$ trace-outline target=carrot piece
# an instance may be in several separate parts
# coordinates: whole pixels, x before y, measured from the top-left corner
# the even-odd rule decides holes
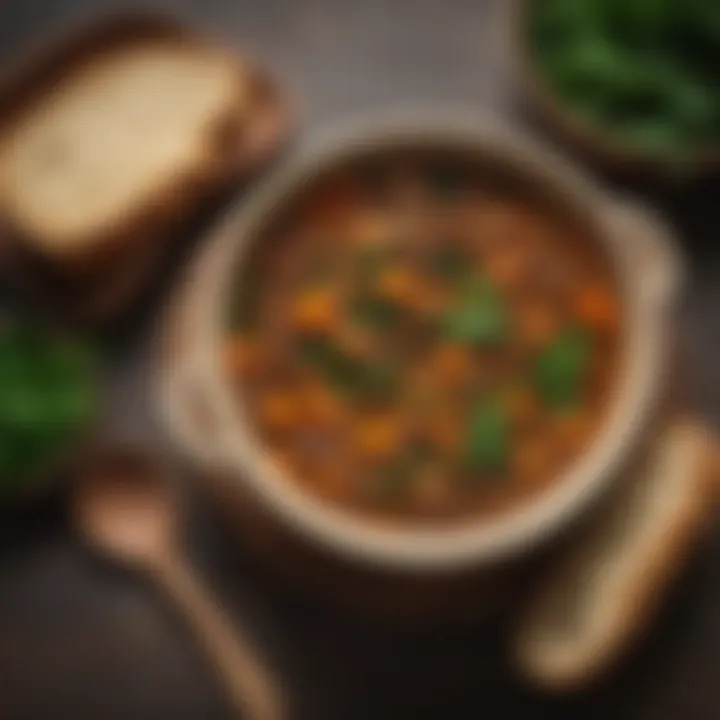
[[[532,484],[540,480],[551,468],[554,459],[555,449],[546,436],[536,438],[528,438],[519,444],[517,450],[514,461],[514,472],[520,481],[527,484]]]
[[[387,216],[376,212],[365,212],[367,213],[353,215],[345,232],[351,243],[361,248],[365,247],[370,248],[385,245],[391,241],[396,233],[397,223]]]
[[[391,415],[362,419],[355,429],[354,446],[361,457],[376,459],[386,457],[398,449],[401,443],[403,434],[401,425],[397,417]]]
[[[295,396],[287,391],[271,390],[263,396],[260,403],[259,414],[262,424],[270,430],[279,431],[290,429],[300,424],[302,420],[302,416],[300,404]]]
[[[578,293],[576,300],[576,313],[580,320],[591,327],[601,330],[612,330],[617,327],[619,316],[617,303],[613,294],[610,289],[601,285],[594,284],[583,287]]]
[[[559,327],[559,319],[557,315],[551,308],[546,305],[530,305],[520,314],[520,334],[522,339],[529,345],[535,347],[547,344],[555,335]]]
[[[580,412],[572,412],[570,413],[564,413],[556,420],[556,430],[559,441],[569,450],[576,450],[580,448],[591,434],[591,426],[590,419],[587,414]]]
[[[469,350],[465,347],[457,345],[443,345],[435,351],[432,362],[434,370],[439,377],[447,381],[457,381],[466,378],[473,368],[473,359]]]
[[[381,275],[378,284],[378,294],[385,299],[407,307],[419,307],[423,304],[424,294],[424,289],[419,277],[408,268],[398,267],[384,271]]]
[[[519,247],[513,246],[498,251],[489,258],[486,264],[486,268],[489,275],[499,284],[503,286],[512,286],[516,285],[521,281],[525,268],[525,255]]]
[[[345,416],[346,408],[340,399],[323,386],[319,384],[313,384],[306,388],[303,394],[302,411],[309,423],[322,426],[333,426],[341,422]]]
[[[306,333],[327,333],[337,326],[340,314],[337,299],[334,293],[326,288],[317,288],[304,291],[295,301],[292,314],[295,327],[300,331]]]

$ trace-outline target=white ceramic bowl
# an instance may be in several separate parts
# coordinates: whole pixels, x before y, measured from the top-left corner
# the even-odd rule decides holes
[[[463,110],[423,111],[413,109],[360,118],[327,131],[295,153],[258,189],[229,213],[199,252],[182,299],[183,347],[162,376],[160,403],[164,422],[181,448],[208,468],[219,472],[240,490],[251,490],[261,507],[286,527],[346,559],[385,569],[432,572],[489,565],[534,547],[579,516],[607,488],[649,424],[663,390],[667,343],[681,278],[679,255],[662,227],[649,213],[610,197],[561,158],[491,120]],[[552,195],[585,222],[603,246],[616,275],[624,311],[624,328],[618,374],[607,414],[590,446],[545,490],[490,518],[466,519],[439,526],[383,525],[323,501],[283,474],[256,439],[244,407],[222,372],[219,352],[224,336],[229,293],[252,244],[261,240],[266,223],[315,175],[353,158],[387,148],[460,149],[469,160],[501,166],[523,182]],[[202,413],[202,433],[195,416]]]

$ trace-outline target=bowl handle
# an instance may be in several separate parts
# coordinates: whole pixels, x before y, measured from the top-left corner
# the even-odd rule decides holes
[[[187,456],[207,468],[212,468],[218,471],[229,471],[231,464],[227,448],[231,446],[224,434],[225,425],[218,418],[208,397],[203,378],[206,371],[203,358],[196,352],[187,352],[169,368],[165,368],[161,375],[158,403],[162,421],[178,448]]]
[[[673,309],[684,284],[686,275],[686,268],[684,258],[671,230],[659,215],[638,202],[622,200],[615,200],[610,214],[612,223],[619,232],[620,236],[626,239],[628,252],[632,255],[634,265],[639,269],[640,281],[645,297],[654,305],[666,310]]]

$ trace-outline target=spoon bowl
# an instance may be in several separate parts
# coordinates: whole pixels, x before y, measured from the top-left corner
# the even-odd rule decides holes
[[[177,494],[167,471],[157,463],[137,453],[114,451],[93,460],[88,466],[75,494],[75,512],[76,526],[88,544],[128,564],[141,566],[156,564],[172,552],[178,527],[179,504]]]
[[[255,720],[280,720],[285,717],[284,704],[276,681],[259,656],[250,637],[234,617],[231,621],[188,565],[181,550],[181,503],[177,485],[166,467],[141,450],[119,449],[99,453],[87,465],[77,485],[72,507],[77,532],[89,546],[124,565],[147,573],[174,603],[203,646],[239,717]]]

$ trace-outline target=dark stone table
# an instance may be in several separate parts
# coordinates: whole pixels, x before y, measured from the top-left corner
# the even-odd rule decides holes
[[[228,607],[250,617],[257,636],[288,683],[297,717],[310,720],[352,720],[420,718],[631,718],[635,720],[713,720],[720,717],[720,536],[712,531],[699,550],[650,637],[612,680],[580,697],[558,701],[537,697],[517,686],[501,658],[503,628],[478,627],[416,634],[345,616],[278,590],[254,562],[230,546],[202,503],[193,519],[191,552]],[[72,718],[79,720],[147,720],[224,717],[227,709],[196,649],[148,587],[133,578],[90,562],[69,534],[60,497],[17,515],[3,516],[0,522],[0,707],[1,720]],[[239,48],[248,48],[275,70],[303,101],[303,132],[345,112],[404,101],[469,103],[513,116],[506,49],[499,28],[508,2],[491,0],[168,0],[154,5],[174,11]],[[682,337],[694,406],[716,424],[720,418],[720,278],[719,185],[711,184],[650,195],[676,223],[692,263]],[[153,437],[145,359],[153,340],[152,322],[158,302],[147,307],[148,317],[114,340],[113,401],[108,426],[125,434]],[[3,4],[0,14],[0,49],[7,59],[44,33],[85,14],[113,6],[101,0],[26,0]]]

